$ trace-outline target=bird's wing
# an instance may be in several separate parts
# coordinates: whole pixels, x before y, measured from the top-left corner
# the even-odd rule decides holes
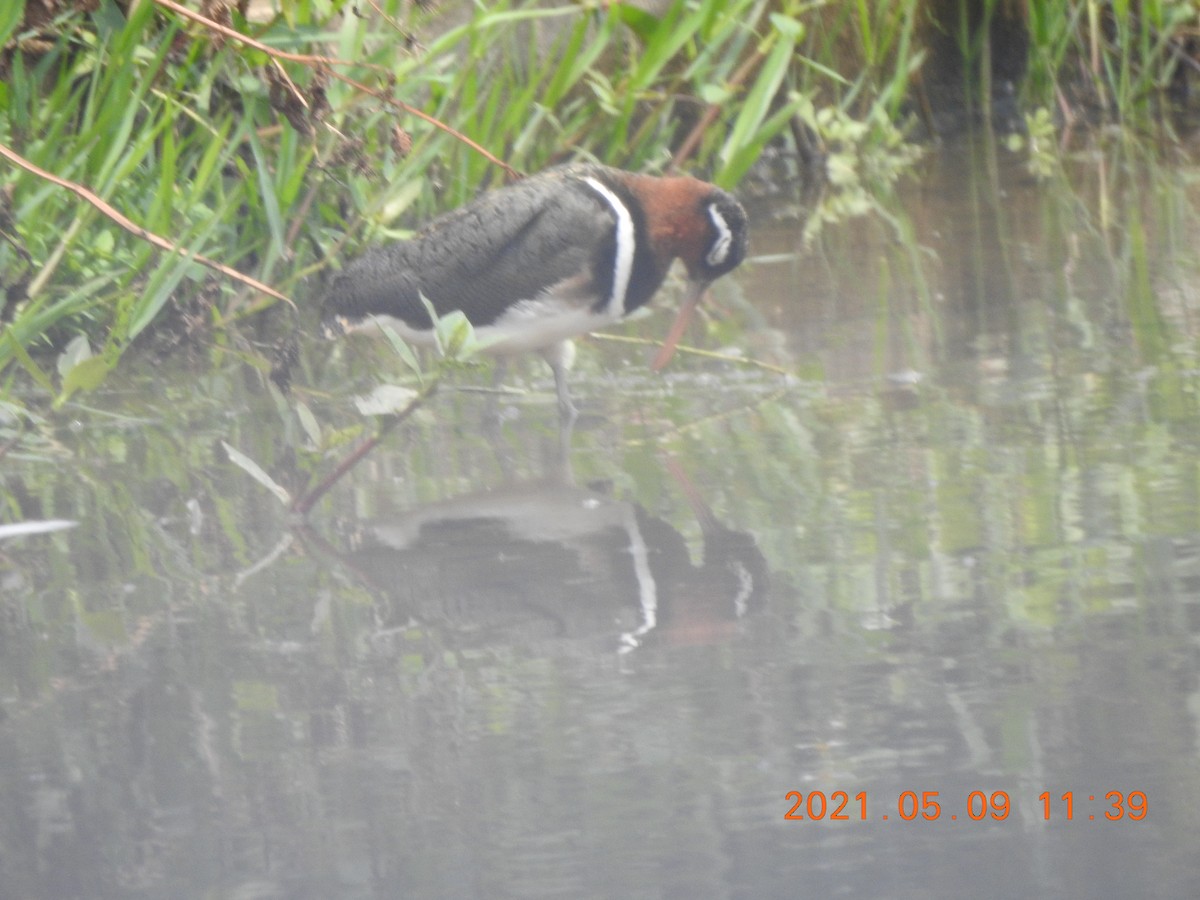
[[[430,324],[421,296],[428,298],[440,316],[461,308],[476,327],[490,324],[515,302],[535,298],[549,288],[588,274],[595,256],[613,241],[614,223],[611,210],[592,190],[578,180],[565,176],[557,178],[538,177],[483,195],[474,202],[437,219],[410,240],[368,252],[337,277],[329,296],[335,312],[352,318],[378,312],[393,315],[420,329]]]

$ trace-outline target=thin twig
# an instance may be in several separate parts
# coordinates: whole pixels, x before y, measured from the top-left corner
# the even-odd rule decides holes
[[[294,535],[290,532],[284,534],[280,540],[266,555],[246,569],[236,573],[231,587],[234,592],[238,591],[247,579],[270,566],[289,549],[294,541]]]
[[[208,28],[263,52],[275,58],[309,64],[355,66],[372,69],[390,75],[388,68],[377,64],[361,63],[317,55],[293,53],[273,48],[230,27],[217,22],[170,0],[154,0],[155,4],[163,8],[171,10]]]
[[[724,410],[705,416],[692,419],[670,430],[658,433],[649,438],[635,438],[625,441],[625,446],[634,447],[661,445],[671,438],[679,438],[769,403],[777,401],[788,394],[791,388],[785,386],[766,395],[757,398],[751,403]]]
[[[420,47],[420,44],[415,34],[402,26],[397,19],[391,16],[383,10],[376,0],[368,0],[369,5],[374,9],[377,14],[395,30],[410,49],[414,47]]]
[[[312,109],[307,100],[283,67],[279,60],[272,58],[271,64],[291,93],[306,111]]]
[[[288,297],[265,284],[232,268],[193,251],[189,251],[134,222],[114,208],[91,190],[75,182],[61,178],[37,166],[0,142],[0,155],[19,167],[44,180],[68,190],[87,202],[123,229],[163,250],[183,256],[283,302],[296,309],[296,304]]]
[[[755,368],[776,374],[795,378],[795,373],[785,368],[749,357],[742,357],[678,344],[675,352]],[[590,334],[590,338],[604,341],[662,348],[663,342],[655,339],[598,332]]]

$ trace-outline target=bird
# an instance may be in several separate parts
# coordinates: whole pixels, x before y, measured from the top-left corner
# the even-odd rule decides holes
[[[748,218],[742,205],[727,191],[691,176],[652,176],[590,163],[562,165],[481,194],[476,199],[431,221],[409,239],[370,249],[333,277],[324,302],[326,332],[336,334],[387,325],[406,340],[422,346],[435,343],[430,306],[439,318],[458,309],[472,325],[482,350],[502,359],[524,352],[539,352],[553,372],[560,414],[573,421],[576,412],[566,379],[574,338],[619,321],[652,300],[676,258],[683,262],[688,285],[678,314],[652,368],[665,366],[709,284],[742,264],[747,250]]]

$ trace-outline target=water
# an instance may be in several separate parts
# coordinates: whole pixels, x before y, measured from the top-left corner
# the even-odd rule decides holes
[[[0,898],[359,897],[1195,897],[1200,887],[1193,814],[1200,792],[1200,408],[1197,169],[1139,159],[1124,145],[1102,146],[1044,182],[1004,149],[959,144],[931,154],[916,177],[866,217],[826,226],[809,248],[778,200],[757,208],[752,263],[717,288],[704,346],[729,358],[677,357],[664,376],[647,371],[648,347],[597,339],[582,346],[572,385],[585,415],[562,459],[549,374],[532,361],[498,403],[499,434],[483,427],[487,371],[466,371],[350,474],[299,528],[267,490],[227,459],[226,440],[295,494],[346,451],[359,419],[348,399],[404,372],[385,346],[305,344],[289,400],[274,397],[233,346],[201,360],[166,354],[37,426],[3,460],[4,519],[74,519],[78,528],[0,542]],[[664,314],[625,333],[662,335]]]

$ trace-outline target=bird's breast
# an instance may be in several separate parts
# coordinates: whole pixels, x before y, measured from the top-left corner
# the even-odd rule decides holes
[[[489,324],[475,326],[474,331],[480,350],[493,355],[506,355],[543,350],[564,341],[609,326],[622,317],[596,301],[600,298],[590,298],[573,291],[560,293],[549,291],[533,298],[520,300],[509,305]],[[408,342],[423,346],[431,346],[435,344],[433,328],[418,327],[400,318],[385,314],[373,314],[352,326],[352,330],[364,330],[386,325]]]

